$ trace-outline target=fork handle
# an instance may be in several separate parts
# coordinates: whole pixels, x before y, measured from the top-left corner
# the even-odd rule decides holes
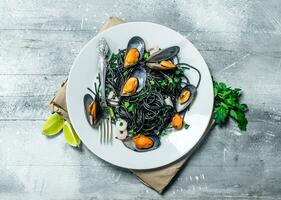
[[[109,53],[110,52],[109,47],[105,39],[103,38],[99,41],[98,48],[98,58],[99,56],[98,63],[101,75],[101,95],[103,103],[107,104],[106,103],[105,98],[106,100],[105,93],[105,82],[106,70],[107,64],[106,57]]]
[[[105,85],[106,69],[106,63],[105,59],[101,58],[100,61],[101,62],[100,65],[104,67],[101,67],[101,94],[102,100],[104,103],[106,98],[105,95]]]

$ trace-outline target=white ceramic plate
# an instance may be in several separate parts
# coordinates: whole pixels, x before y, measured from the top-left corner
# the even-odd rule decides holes
[[[163,166],[173,162],[185,155],[193,148],[203,135],[210,119],[213,107],[213,88],[211,76],[208,68],[204,60],[196,48],[187,39],[177,32],[164,26],[152,23],[142,22],[133,22],[119,25],[100,33],[86,44],[77,57],[70,72],[67,88],[67,103],[69,115],[74,128],[85,145],[95,154],[102,159],[110,163],[124,168],[137,169],[150,169]],[[86,88],[92,86],[98,72],[97,63],[97,45],[102,36],[105,38],[113,52],[125,48],[129,39],[136,35],[142,37],[147,45],[151,44],[155,44],[162,48],[176,45],[180,47],[180,61],[188,63],[199,69],[202,75],[202,79],[198,91],[197,97],[185,117],[185,121],[191,126],[187,130],[183,129],[179,131],[175,131],[161,138],[161,146],[156,150],[143,153],[135,152],[125,147],[120,140],[113,139],[113,145],[103,145],[99,143],[98,136],[98,130],[91,127],[87,121],[84,113],[83,96],[88,92]],[[192,84],[196,84],[198,77],[196,73],[187,72]]]

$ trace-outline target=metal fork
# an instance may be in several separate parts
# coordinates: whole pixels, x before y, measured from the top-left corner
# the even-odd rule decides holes
[[[112,143],[112,135],[113,137],[112,131],[112,127],[111,118],[110,116],[106,118],[101,122],[101,123],[98,128],[99,128],[99,138],[100,144],[108,144]]]
[[[107,58],[109,57],[110,51],[109,47],[105,39],[103,37],[99,42],[98,47],[99,45],[98,52],[99,57],[98,64],[101,75],[101,104],[103,108],[104,112],[104,116],[106,116],[103,120],[99,126],[99,139],[101,144],[108,144],[112,142],[112,130],[111,117],[107,115],[108,108],[105,95],[105,78],[106,74]]]

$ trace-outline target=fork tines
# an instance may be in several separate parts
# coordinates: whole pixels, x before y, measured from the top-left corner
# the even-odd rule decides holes
[[[99,126],[99,139],[101,144],[108,144],[112,142],[112,130],[111,117],[104,119]]]

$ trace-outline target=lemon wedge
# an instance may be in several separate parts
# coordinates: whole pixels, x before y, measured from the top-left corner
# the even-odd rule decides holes
[[[74,147],[79,147],[81,141],[80,140],[80,139],[73,128],[71,124],[66,121],[64,123],[63,130],[65,138],[68,144]]]
[[[54,113],[53,115],[48,118],[45,122],[43,126],[42,133],[47,136],[51,136],[59,133],[62,129],[64,124],[64,120],[62,116],[57,113]]]

